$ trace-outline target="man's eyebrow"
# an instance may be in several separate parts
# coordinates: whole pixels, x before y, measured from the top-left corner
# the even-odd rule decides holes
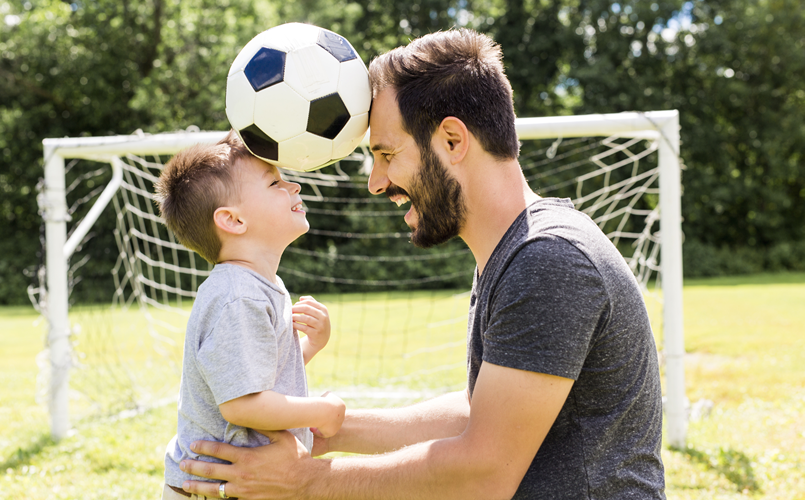
[[[387,151],[392,149],[391,147],[383,144],[375,144],[375,145],[371,147],[371,151],[375,152],[376,151],[385,150]]]

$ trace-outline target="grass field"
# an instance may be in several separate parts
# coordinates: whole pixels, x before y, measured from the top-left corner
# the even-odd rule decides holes
[[[690,422],[688,448],[681,450],[664,449],[668,499],[729,499],[740,498],[805,499],[805,351],[805,274],[780,274],[687,282],[684,289],[687,394],[693,403],[706,399],[714,402],[710,414]],[[47,411],[35,400],[38,370],[36,356],[42,350],[44,328],[31,308],[0,308],[0,489],[12,499],[157,499],[162,479],[164,446],[176,430],[176,404],[163,405],[145,412],[113,413],[112,417],[86,417],[75,421],[72,435],[58,443],[50,441]],[[318,297],[330,306],[334,332],[331,344],[308,368],[312,386],[380,389],[402,385],[412,388],[413,396],[459,387],[463,379],[464,326],[458,319],[466,309],[466,295],[431,292],[419,295]],[[92,308],[77,309],[74,321],[83,325],[77,338],[86,370],[75,370],[72,381],[78,390],[70,402],[79,415],[111,414],[103,405],[110,392],[153,390],[157,398],[175,391],[176,363],[181,351],[181,335],[166,329],[150,330],[140,317],[123,313],[116,318]],[[145,366],[133,385],[120,374]],[[153,343],[164,351],[164,356],[154,354]],[[368,403],[347,398],[351,405]]]

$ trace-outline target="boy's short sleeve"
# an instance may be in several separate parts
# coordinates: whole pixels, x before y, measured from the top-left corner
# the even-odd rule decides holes
[[[228,303],[224,308],[218,320],[208,334],[201,339],[196,358],[199,371],[212,392],[216,405],[250,394],[270,390],[274,387],[277,368],[277,337],[270,314],[271,304],[267,301],[243,298]]]

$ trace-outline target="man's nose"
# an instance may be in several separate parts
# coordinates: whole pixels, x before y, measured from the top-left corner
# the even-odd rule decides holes
[[[369,177],[368,186],[369,192],[376,195],[384,192],[390,184],[387,175],[387,170],[385,166],[381,165],[376,160]]]

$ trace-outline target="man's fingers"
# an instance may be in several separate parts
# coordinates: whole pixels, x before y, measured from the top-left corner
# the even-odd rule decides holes
[[[195,452],[201,455],[211,456],[234,463],[238,461],[243,451],[241,448],[224,443],[209,441],[196,441],[191,444],[191,449]],[[214,477],[212,476],[202,476],[205,477]]]
[[[201,496],[215,498],[219,498],[219,488],[220,482],[189,481],[185,481],[182,488],[187,492]],[[236,497],[231,487],[228,488],[225,486],[227,496],[231,496]]]
[[[257,429],[252,429],[258,432],[269,438],[270,443],[273,444],[287,431],[265,430]]]
[[[287,430],[280,430],[278,431],[259,431],[263,434],[269,438],[271,445],[283,439],[289,439],[296,440],[295,436]]]
[[[227,480],[234,475],[228,470],[232,468],[232,465],[215,463],[209,462],[186,459],[181,462],[180,467],[183,471],[193,475],[211,479],[222,480]]]

